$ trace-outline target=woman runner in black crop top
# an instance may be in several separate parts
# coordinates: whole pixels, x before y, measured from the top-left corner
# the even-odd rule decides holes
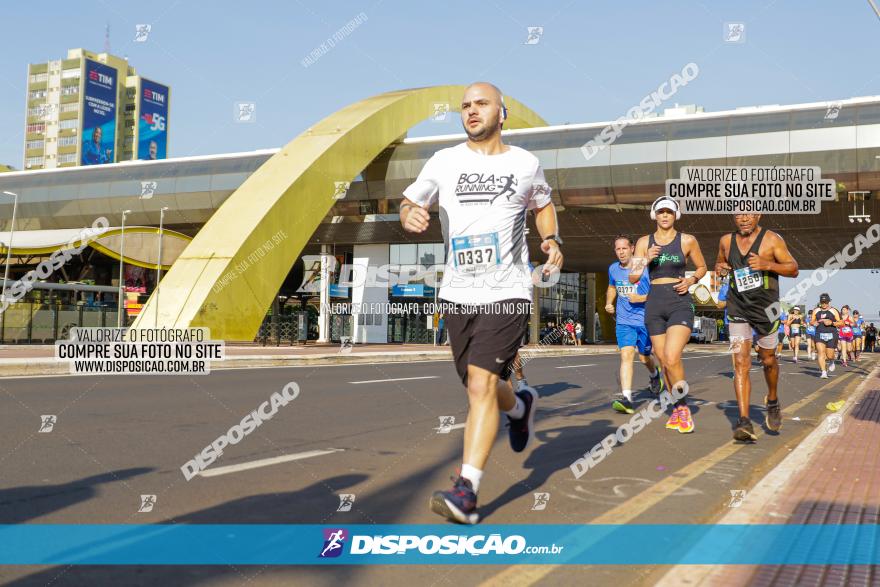
[[[820,378],[828,378],[828,371],[834,372],[835,368],[834,360],[839,338],[838,328],[843,325],[839,311],[830,305],[831,299],[829,294],[821,293],[819,302],[819,306],[814,309],[811,322],[815,329],[815,342],[818,361],[821,371]]]
[[[656,221],[656,231],[652,234],[641,237],[636,246],[635,256],[648,260],[651,286],[646,303],[645,322],[654,350],[661,362],[670,389],[687,390],[684,369],[681,359],[682,352],[690,337],[694,322],[694,308],[687,290],[704,276],[707,270],[706,263],[696,238],[691,235],[678,232],[674,227],[674,221],[681,217],[677,202],[662,195],[652,204],[651,218]],[[694,422],[684,396],[677,401],[666,427],[684,433],[694,432]],[[696,267],[695,275],[685,278],[685,271],[689,259]],[[637,282],[642,270],[631,274],[629,280]],[[637,263],[633,267],[645,267]]]

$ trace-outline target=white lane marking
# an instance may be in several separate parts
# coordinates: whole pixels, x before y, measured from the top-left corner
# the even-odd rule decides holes
[[[269,458],[243,463],[221,467],[212,468],[198,473],[199,476],[206,477],[212,477],[247,470],[293,461],[311,458],[328,454],[345,451],[343,449],[330,449],[326,450],[316,450]]]
[[[580,365],[558,366],[554,368],[561,369],[584,367],[596,366],[596,364],[584,364]]]
[[[538,407],[538,411],[546,412],[550,412],[583,404],[587,402],[576,402],[569,404],[564,404],[559,406],[549,407]]]
[[[417,380],[439,378],[439,376],[422,376],[418,377],[394,378],[374,380],[354,381],[348,382],[351,384],[367,384],[371,383],[392,382],[400,381]]]

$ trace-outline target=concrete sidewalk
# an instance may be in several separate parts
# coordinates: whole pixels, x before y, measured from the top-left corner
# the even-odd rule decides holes
[[[451,360],[451,351],[449,346],[385,344],[357,344],[349,351],[343,351],[338,344],[316,344],[292,346],[259,346],[252,344],[230,343],[225,346],[226,360],[211,362],[211,370],[231,368],[286,367],[321,365],[333,365]],[[0,345],[0,377],[11,377],[45,375],[63,375],[71,373],[69,362],[54,359],[54,345],[33,345],[26,346]],[[616,345],[610,344],[575,346],[551,345],[544,346],[530,345],[521,351],[523,358],[592,355],[618,352]],[[727,348],[726,344],[712,345],[689,345],[685,352],[708,353],[723,352]]]
[[[784,460],[747,492],[740,506],[732,509],[717,523],[722,524],[877,524],[880,519],[880,388],[880,366],[876,366],[837,413],[829,410],[817,426]],[[705,587],[759,586],[763,587],[804,585],[821,586],[877,585],[880,581],[880,568],[860,565],[680,566],[672,568],[658,584],[664,586],[683,585]]]

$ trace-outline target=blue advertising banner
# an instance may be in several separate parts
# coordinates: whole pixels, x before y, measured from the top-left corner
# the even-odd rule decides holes
[[[349,295],[349,288],[341,286],[340,285],[331,283],[329,287],[329,297],[347,298]]]
[[[434,288],[423,284],[407,284],[403,285],[393,285],[391,295],[399,297],[434,297]]]
[[[791,524],[719,525],[500,525],[458,526],[447,524],[419,525],[304,525],[270,524],[240,525],[184,524],[127,525],[109,524],[83,525],[19,524],[0,526],[0,565],[310,565],[321,564],[372,565],[442,564],[664,565],[682,564],[695,565],[880,565],[880,527],[876,524],[805,525]]]
[[[143,160],[167,159],[167,128],[170,91],[168,87],[142,78],[139,109],[137,158]]]
[[[115,161],[117,94],[117,69],[91,60],[86,60],[86,70],[83,97],[82,139],[81,165],[91,165],[111,163]]]

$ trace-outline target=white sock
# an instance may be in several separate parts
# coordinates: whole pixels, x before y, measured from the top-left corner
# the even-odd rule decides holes
[[[481,478],[484,472],[468,464],[463,464],[461,468],[461,476],[470,481],[474,492],[478,492]]]
[[[525,413],[525,403],[519,396],[515,396],[516,402],[514,406],[511,410],[504,412],[505,414],[514,419],[519,419],[523,417]]]
[[[633,394],[632,390],[622,390],[622,395],[626,398],[627,402],[628,400],[631,404],[633,400],[632,395]]]

